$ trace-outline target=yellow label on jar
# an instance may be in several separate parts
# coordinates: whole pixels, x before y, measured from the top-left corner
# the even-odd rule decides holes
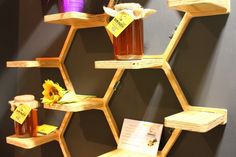
[[[135,20],[128,14],[123,12],[119,13],[113,18],[113,20],[105,27],[116,37],[118,37],[121,32],[131,23]]]
[[[18,106],[12,114],[10,118],[17,122],[21,124],[25,121],[26,118],[29,114],[31,110],[31,107],[27,105],[23,104],[22,104]]]

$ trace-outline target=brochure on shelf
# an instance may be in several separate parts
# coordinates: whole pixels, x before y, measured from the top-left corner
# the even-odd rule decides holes
[[[145,121],[141,121],[129,119],[124,119],[124,121],[121,132],[118,144],[117,150],[112,151],[100,156],[102,157],[111,156],[109,155],[115,156],[119,156],[123,155],[130,156],[130,154],[141,155],[146,157],[147,156],[149,157],[156,156],[158,151],[159,146],[162,132],[163,128],[163,124],[159,124]]]

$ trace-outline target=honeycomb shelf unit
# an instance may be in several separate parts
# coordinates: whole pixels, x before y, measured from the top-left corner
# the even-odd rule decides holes
[[[52,106],[44,105],[44,108],[66,112],[59,128],[56,132],[43,136],[28,138],[19,138],[14,135],[6,137],[7,143],[23,148],[28,149],[33,148],[52,141],[58,141],[63,154],[66,157],[71,157],[69,150],[64,137],[64,133],[71,119],[72,114],[76,112],[94,109],[103,111],[115,140],[118,144],[119,136],[119,131],[109,107],[109,102],[115,90],[116,86],[126,69],[138,69],[149,68],[162,69],[165,73],[178,99],[183,110],[183,112],[175,114],[165,118],[164,126],[174,128],[174,129],[169,139],[162,150],[158,152],[157,157],[165,157],[171,149],[183,130],[201,132],[205,132],[221,124],[226,124],[227,120],[227,110],[225,109],[190,106],[168,62],[184,32],[192,18],[196,17],[214,15],[230,13],[230,0],[168,0],[169,7],[186,12],[166,49],[162,55],[150,56],[144,56],[142,60],[134,61],[119,61],[115,60],[105,61],[95,61],[95,68],[108,69],[117,69],[103,97],[101,98],[92,98],[76,103],[67,104],[63,106],[56,105]],[[74,88],[71,81],[64,63],[75,34],[80,29],[85,28],[102,27],[107,25],[109,17],[104,14],[93,15],[84,13],[74,12],[70,12],[66,13],[59,13],[45,16],[44,21],[48,23],[66,25],[70,27],[69,31],[61,51],[59,57],[43,58],[37,58],[32,61],[7,61],[7,67],[12,68],[57,68],[59,69],[67,89],[71,91],[75,92]],[[102,157],[114,156],[121,156],[120,152],[125,154],[130,153],[122,150],[118,150],[102,155]],[[113,0],[109,0],[108,7],[112,7],[114,2]],[[200,116],[205,115],[206,119],[199,121]],[[108,32],[107,33],[112,41],[112,35]],[[137,157],[139,154],[135,154]]]
[[[174,9],[185,12],[184,16],[180,22],[164,52],[160,55],[154,56],[145,56],[140,60],[113,60],[95,61],[95,68],[100,69],[118,69],[122,70],[131,69],[143,69],[148,68],[155,69],[159,69],[163,70],[183,110],[184,111],[164,118],[164,126],[174,129],[170,137],[165,145],[162,150],[158,151],[157,157],[163,157],[167,156],[169,152],[180,135],[182,130],[191,131],[202,133],[203,132],[207,132],[212,129],[219,125],[223,125],[227,123],[227,109],[191,106],[188,102],[183,91],[180,86],[170,66],[169,61],[174,51],[192,18],[196,17],[217,15],[222,14],[226,14],[230,12],[230,0],[168,0],[168,6]],[[128,155],[132,152],[123,150],[116,149],[116,150],[104,154],[100,157],[120,157],[126,155]],[[136,153],[135,156],[139,156]]]
[[[100,98],[90,98],[82,101],[78,103],[73,103],[62,106],[57,105],[51,106],[44,105],[44,108],[66,112],[59,128],[57,131],[48,135],[28,138],[19,138],[14,135],[6,137],[6,143],[14,145],[23,148],[28,149],[45,144],[52,141],[58,141],[64,157],[71,157],[71,155],[68,148],[64,137],[64,133],[69,123],[74,112],[76,112],[94,109],[103,111],[112,133],[116,142],[118,142],[119,132],[116,124],[112,115],[108,104],[114,92],[114,87],[121,77],[124,70],[117,70],[115,73],[113,78],[104,95],[104,97]],[[103,14],[93,15],[84,13],[74,12],[69,12],[65,13],[61,13],[44,16],[44,21],[48,23],[68,25],[70,28],[59,56],[57,57],[48,57],[36,58],[35,60],[15,61],[7,61],[6,65],[10,68],[57,68],[59,69],[65,85],[67,89],[75,93],[74,88],[67,71],[66,67],[64,63],[70,47],[73,40],[77,31],[78,30],[84,28],[102,27],[108,25],[109,16]],[[114,4],[114,0],[109,0],[107,7],[112,7]],[[107,32],[109,37],[111,37],[111,33]]]

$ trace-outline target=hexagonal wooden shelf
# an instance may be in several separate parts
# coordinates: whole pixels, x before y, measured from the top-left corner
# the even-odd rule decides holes
[[[98,61],[95,62],[95,68],[104,69],[136,69],[151,68],[162,69],[167,77],[178,99],[183,110],[182,112],[166,117],[164,122],[164,126],[174,128],[171,136],[165,145],[163,149],[158,152],[157,157],[165,157],[168,153],[180,135],[182,130],[192,131],[197,132],[206,132],[214,128],[219,125],[224,125],[227,121],[227,109],[212,108],[191,106],[188,102],[168,62],[186,29],[189,23],[193,17],[214,15],[223,14],[229,13],[230,7],[230,0],[168,0],[169,7],[186,12],[182,19],[174,34],[167,47],[163,54],[154,59],[154,57],[150,57],[145,56],[144,59],[137,60],[122,61],[118,60]],[[103,157],[119,157],[131,154],[132,152],[125,150],[120,150],[118,149],[107,153],[100,156]],[[136,157],[137,156],[149,156],[146,155],[134,153]],[[145,59],[146,58],[151,58],[149,59]]]
[[[206,132],[221,124],[226,124],[227,120],[227,109],[222,109],[190,106],[168,62],[190,21],[193,17],[215,15],[229,13],[230,7],[230,0],[168,0],[169,7],[185,12],[185,14],[167,47],[163,54],[155,57],[151,56],[144,56],[143,60],[129,61],[119,61],[115,60],[105,61],[95,61],[95,68],[110,69],[117,69],[115,74],[103,98],[92,98],[78,103],[68,104],[64,106],[57,105],[51,106],[44,105],[45,108],[54,110],[65,111],[66,113],[59,129],[54,133],[44,136],[28,138],[19,138],[13,135],[6,138],[7,143],[20,147],[28,149],[47,143],[54,140],[58,141],[64,156],[69,157],[71,156],[63,136],[73,112],[76,112],[93,109],[97,109],[103,111],[115,139],[118,143],[119,136],[119,132],[112,114],[108,105],[115,89],[114,88],[121,78],[125,69],[134,69],[153,68],[162,69],[165,73],[178,99],[183,110],[183,112],[175,114],[165,118],[165,126],[174,128],[174,131],[162,150],[158,152],[157,157],[165,157],[168,153],[181,133],[182,130],[201,132]],[[7,62],[7,67],[32,68],[32,67],[45,68],[59,68],[66,87],[69,91],[74,91],[74,89],[66,69],[64,62],[77,29],[104,26],[108,23],[108,16],[104,14],[94,15],[76,12],[69,12],[44,16],[45,22],[57,24],[69,25],[70,29],[59,57],[47,58],[38,58],[33,61],[13,61]],[[128,152],[123,150],[116,150],[100,156],[102,157],[115,156],[122,156],[132,153],[132,156],[140,156],[140,154],[136,154],[132,152]],[[112,8],[114,0],[110,0],[108,6]],[[108,32],[110,39],[112,39],[112,35]]]

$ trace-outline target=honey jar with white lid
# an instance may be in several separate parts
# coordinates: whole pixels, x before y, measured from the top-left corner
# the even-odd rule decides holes
[[[19,95],[14,97],[14,100],[9,101],[9,103],[11,106],[11,111],[13,111],[20,105],[25,104],[23,105],[28,105],[31,109],[30,113],[28,115],[23,123],[21,124],[15,121],[14,120],[14,125],[15,135],[21,137],[36,137],[37,135],[38,118],[37,109],[39,105],[38,101],[36,101],[34,96],[32,95]]]

